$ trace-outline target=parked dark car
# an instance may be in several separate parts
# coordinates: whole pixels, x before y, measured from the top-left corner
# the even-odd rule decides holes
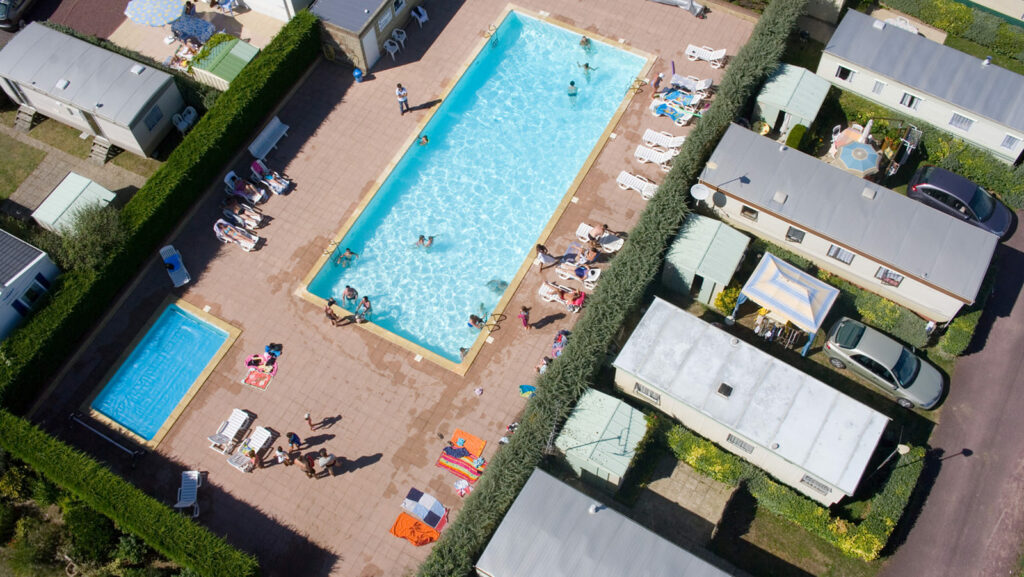
[[[908,184],[907,196],[961,219],[1003,238],[1009,230],[1012,222],[1012,212],[983,188],[966,178],[941,168],[933,166],[922,166],[914,175]]]
[[[36,0],[0,0],[0,29],[9,30],[17,30],[24,17],[25,14]]]
[[[943,377],[935,367],[919,358],[909,349],[880,331],[852,319],[843,316],[830,330],[824,348],[824,352],[830,364],[840,370],[848,368],[895,397],[899,405],[909,409],[918,406],[924,409],[932,409],[937,405],[944,391]]]

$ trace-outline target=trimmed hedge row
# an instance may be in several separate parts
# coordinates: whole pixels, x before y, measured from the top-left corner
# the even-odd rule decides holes
[[[1024,60],[1024,28],[1010,23],[985,11],[964,5],[952,0],[883,0],[884,5],[918,18],[957,37],[962,37],[989,48],[998,53],[1019,60]]]
[[[39,311],[0,345],[0,360],[6,361],[7,369],[0,374],[0,404],[18,414],[30,404],[46,381],[60,367],[52,360],[66,358],[105,312],[106,306],[133,276],[196,200],[219,175],[225,165],[252,135],[266,116],[310,65],[319,53],[319,29],[316,18],[307,12],[301,12],[284,27],[270,44],[240,73],[231,86],[170,156],[167,161],[124,207],[120,214],[128,235],[127,243],[96,272],[76,271],[66,274],[58,284],[49,305]]]
[[[829,510],[789,487],[777,482],[755,466],[678,424],[668,434],[669,444],[676,456],[699,472],[726,484],[737,485],[744,482],[761,507],[799,526],[810,533],[830,543],[848,556],[869,561],[877,559],[902,515],[924,467],[925,449],[913,446],[907,455],[900,456],[882,490],[871,499],[867,515],[861,522],[857,523],[831,516]]]
[[[255,558],[232,547],[227,542],[146,494],[87,455],[61,442],[24,420],[0,409],[0,446],[49,479],[73,493],[90,507],[103,514],[128,531],[143,538],[150,546],[169,559],[204,576],[240,577],[255,576],[260,572]]]
[[[612,262],[588,303],[562,356],[538,379],[538,393],[529,403],[515,435],[493,459],[457,518],[450,524],[418,571],[421,577],[450,577],[470,574],[475,561],[542,456],[558,424],[562,422],[605,361],[610,344],[629,314],[640,306],[661,265],[664,253],[688,213],[687,193],[710,153],[732,120],[738,117],[763,82],[775,69],[806,0],[776,0],[769,5],[746,44],[730,62],[713,104],[687,139],[672,168],[629,236],[629,240]]]

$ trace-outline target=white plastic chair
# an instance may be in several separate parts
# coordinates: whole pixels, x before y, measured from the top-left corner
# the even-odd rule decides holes
[[[396,41],[400,44],[402,49],[404,50],[404,43],[407,37],[406,32],[401,29],[394,29],[391,34],[391,38]]]
[[[400,48],[398,44],[395,40],[389,38],[384,42],[383,46],[394,62],[396,59],[395,55],[399,50]]]
[[[670,164],[674,155],[667,151],[649,148],[639,144],[634,154],[635,159],[641,163],[651,163],[658,164],[662,170],[666,172],[670,170]]]
[[[652,147],[659,146],[668,149],[673,149],[677,150],[685,143],[686,136],[675,136],[666,132],[660,132],[650,129],[646,129],[642,139],[645,144]]]
[[[417,6],[412,9],[410,13],[413,18],[417,21],[421,29],[422,29],[424,23],[429,20],[426,10],[421,6]]]

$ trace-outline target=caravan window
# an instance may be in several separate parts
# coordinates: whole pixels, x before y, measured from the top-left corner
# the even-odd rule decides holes
[[[147,129],[151,131],[158,125],[163,116],[162,110],[160,109],[159,105],[155,105],[147,114],[144,120]]]
[[[838,66],[836,74],[836,78],[846,81],[852,81],[853,77],[855,73],[850,69],[843,66]]]

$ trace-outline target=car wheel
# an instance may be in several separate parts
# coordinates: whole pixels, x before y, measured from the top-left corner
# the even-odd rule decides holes
[[[901,399],[897,399],[897,404],[902,407],[908,409],[912,409],[914,408],[914,404],[910,401],[906,399],[900,398]]]
[[[834,368],[842,370],[842,369],[846,369],[846,365],[840,359],[829,357],[828,361]]]

